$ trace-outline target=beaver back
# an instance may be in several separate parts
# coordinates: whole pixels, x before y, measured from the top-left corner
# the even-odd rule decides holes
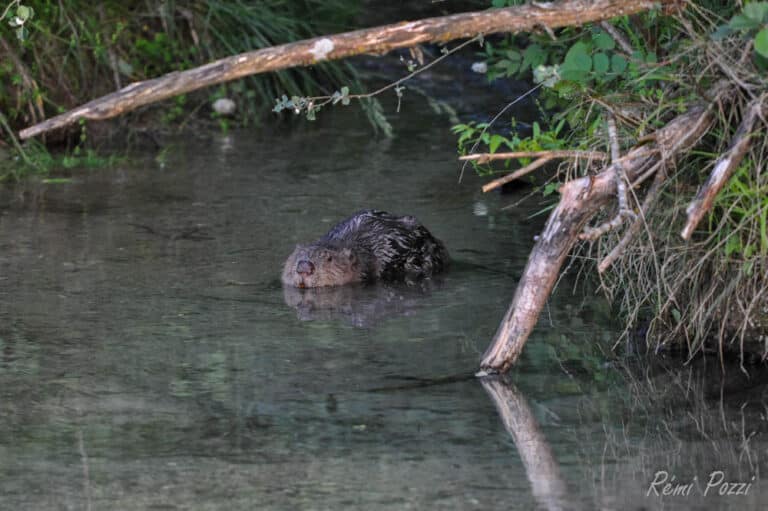
[[[380,210],[362,210],[336,225],[318,241],[308,246],[298,246],[287,260],[283,271],[283,282],[298,287],[318,287],[339,285],[370,280],[413,280],[429,276],[445,270],[448,260],[448,253],[441,241],[436,238],[412,216],[397,216]]]

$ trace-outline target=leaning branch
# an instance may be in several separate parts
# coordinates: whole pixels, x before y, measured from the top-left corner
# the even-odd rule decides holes
[[[551,214],[543,231],[530,254],[528,262],[519,282],[512,302],[481,362],[479,376],[507,371],[518,358],[554,286],[564,262],[587,222],[612,198],[616,197],[616,164],[621,165],[629,182],[633,182],[649,167],[655,166],[661,158],[672,159],[692,147],[707,130],[714,118],[710,108],[696,107],[674,119],[655,133],[654,142],[637,146],[597,175],[583,177],[568,182],[561,187],[561,200]]]
[[[459,157],[459,161],[475,161],[479,164],[483,164],[495,160],[505,160],[519,158],[533,158],[548,157],[554,159],[574,159],[597,160],[605,160],[609,157],[603,152],[599,151],[567,150],[544,150],[540,151],[522,151],[498,153],[478,153]]]
[[[362,54],[383,54],[398,48],[406,48],[428,43],[442,43],[452,40],[496,33],[530,31],[544,27],[551,29],[599,21],[651,9],[660,3],[651,0],[565,0],[556,4],[539,6],[533,3],[518,7],[487,10],[401,23],[310,39],[248,52],[218,60],[190,70],[172,73],[150,80],[133,83],[111,94],[101,97],[72,110],[22,130],[19,138],[26,139],[54,129],[64,127],[83,119],[100,120],[114,117],[142,106],[178,95],[250,75],[315,64]],[[662,0],[661,4],[670,4],[675,0]]]
[[[686,240],[690,239],[696,227],[703,217],[711,208],[717,195],[725,185],[742,161],[753,140],[752,136],[755,122],[761,115],[766,99],[764,95],[751,102],[748,107],[728,149],[717,161],[707,181],[701,188],[694,199],[687,208],[687,221],[680,235]]]
[[[553,158],[548,156],[544,156],[535,160],[529,164],[519,169],[512,173],[496,179],[486,184],[482,187],[482,191],[485,193],[502,186],[505,184],[520,178],[551,161]]]

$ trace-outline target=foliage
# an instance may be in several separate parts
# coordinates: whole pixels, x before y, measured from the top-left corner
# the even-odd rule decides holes
[[[766,58],[768,58],[768,2],[752,2],[745,5],[741,12],[734,15],[727,24],[721,25],[713,34],[713,38],[717,39],[721,39],[735,33],[741,34],[744,38],[751,41],[759,57],[756,61],[763,71],[766,69]]]
[[[169,2],[112,1],[100,2],[42,0],[34,3],[34,10],[24,2],[17,0],[9,3],[0,31],[0,107],[13,130],[26,126],[132,83],[173,71],[185,70],[221,57],[350,28],[360,0],[268,0],[257,2],[215,0],[208,2],[193,0]],[[211,111],[210,116],[224,128],[231,122],[245,125],[257,122],[269,110],[274,98],[282,94],[299,95],[304,91],[327,92],[343,85],[354,87],[359,85],[353,68],[347,63],[325,63],[316,66],[250,77],[204,92],[188,95],[162,104],[163,112],[158,116],[162,126],[184,125],[217,98],[228,97],[237,103],[236,117],[229,121]]]
[[[706,94],[717,81],[728,80],[732,91],[731,100],[698,150],[669,170],[666,187],[652,210],[645,215],[643,232],[601,278],[602,289],[619,305],[627,322],[627,333],[640,324],[648,325],[648,338],[659,344],[684,342],[693,354],[704,347],[707,340],[715,338],[724,346],[737,339],[739,347],[751,332],[768,329],[765,313],[768,284],[764,278],[768,265],[768,176],[763,172],[768,146],[764,141],[764,127],[758,130],[749,153],[716,202],[692,243],[681,244],[679,234],[685,219],[685,209],[719,155],[725,151],[749,100],[767,92],[768,2],[745,2],[742,8],[731,2],[704,0],[689,3],[679,16],[664,16],[659,10],[611,21],[616,37],[605,24],[558,30],[555,41],[547,34],[509,36],[484,45],[489,80],[511,78],[533,80],[539,88],[538,100],[547,112],[541,124],[527,130],[513,120],[504,127],[467,123],[454,126],[460,153],[512,150],[579,149],[609,150],[605,125],[609,115],[616,118],[622,147],[630,146],[693,104],[707,100]],[[623,231],[610,233],[596,244],[581,246],[581,260],[600,260],[618,243]],[[574,164],[563,164],[560,179],[569,179],[589,171]],[[631,198],[636,212],[644,195],[641,187]],[[476,167],[481,174],[493,172],[489,167]],[[610,209],[603,214],[610,219],[616,212]],[[494,0],[494,7],[508,3]],[[541,191],[551,194],[552,186]]]

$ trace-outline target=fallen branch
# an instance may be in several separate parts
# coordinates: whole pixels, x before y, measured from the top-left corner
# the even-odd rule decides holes
[[[616,193],[615,164],[622,165],[630,183],[646,169],[662,158],[673,158],[693,146],[708,129],[713,119],[712,110],[701,107],[696,107],[674,119],[655,133],[654,142],[637,146],[597,175],[584,177],[568,182],[561,187],[561,200],[550,216],[544,229],[532,251],[510,306],[481,362],[479,376],[507,371],[519,356],[554,286],[563,264],[584,226]]]
[[[710,210],[718,193],[720,192],[742,161],[753,140],[752,136],[755,122],[761,115],[765,104],[766,96],[761,96],[749,104],[735,135],[726,151],[717,161],[706,183],[701,187],[696,196],[686,210],[687,216],[687,221],[681,233],[682,238],[689,240],[698,224],[706,213]]]
[[[544,165],[553,159],[552,157],[542,157],[535,160],[529,164],[508,175],[496,179],[486,184],[482,188],[482,192],[487,192],[497,188],[507,183],[517,179],[527,174]]]
[[[459,157],[459,161],[476,161],[481,164],[496,160],[503,160],[519,158],[533,158],[548,157],[554,159],[577,159],[598,160],[602,161],[608,159],[608,155],[604,152],[598,151],[566,150],[544,150],[542,151],[523,151],[500,153],[479,153],[467,155]]]
[[[54,129],[64,127],[83,119],[100,120],[110,118],[148,104],[213,85],[255,74],[275,71],[297,66],[309,66],[325,61],[339,59],[362,54],[383,54],[398,48],[407,48],[427,43],[442,43],[452,40],[496,33],[530,31],[543,27],[552,29],[598,21],[648,10],[660,3],[652,0],[567,0],[554,5],[539,6],[532,2],[522,6],[465,13],[410,22],[405,22],[310,39],[262,49],[224,58],[190,70],[172,73],[150,80],[133,83],[113,93],[91,101],[72,110],[22,130],[19,138],[26,139]],[[675,0],[662,0],[662,4],[672,4]]]

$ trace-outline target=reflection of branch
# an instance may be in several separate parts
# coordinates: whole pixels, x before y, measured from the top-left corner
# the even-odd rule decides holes
[[[78,443],[83,469],[84,485],[84,489],[86,500],[86,507],[87,511],[92,510],[91,501],[91,489],[89,473],[89,464],[87,454],[85,450],[82,429],[78,430]]]
[[[513,384],[496,378],[481,378],[481,384],[494,403],[505,428],[512,438],[517,448],[531,486],[532,494],[540,506],[549,510],[561,510],[566,508],[567,487],[560,474],[559,466],[545,437],[540,430],[536,419],[525,398]],[[570,501],[568,509],[572,508]]]

